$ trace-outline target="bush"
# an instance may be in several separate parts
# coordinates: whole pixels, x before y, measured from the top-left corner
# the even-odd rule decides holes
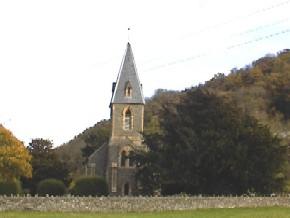
[[[13,194],[13,195],[17,194],[21,194],[22,191],[21,184],[18,180],[13,180],[11,181],[0,181],[0,195],[9,195]]]
[[[95,196],[107,196],[108,194],[108,187],[106,182],[104,178],[100,177],[82,177],[78,179],[77,179],[72,186],[71,191],[72,194],[74,195],[85,196],[90,196],[88,195]]]
[[[37,186],[37,194],[41,195],[39,196],[44,196],[48,194],[48,195],[59,196],[64,195],[66,192],[66,188],[64,184],[61,180],[53,179],[47,179],[40,181]]]

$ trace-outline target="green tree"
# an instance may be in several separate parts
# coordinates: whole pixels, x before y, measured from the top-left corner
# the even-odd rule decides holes
[[[157,89],[159,90],[156,90],[154,95],[150,98],[146,99],[146,101],[144,113],[144,130],[145,134],[151,134],[160,133],[160,131],[162,131],[160,127],[160,122],[159,117],[164,105],[167,104],[175,104],[180,101],[180,97],[182,93],[175,91],[166,90],[162,89]]]
[[[268,86],[267,86],[269,94],[271,98],[271,102],[269,110],[272,114],[275,110],[280,112],[286,120],[290,120],[290,71],[288,71],[278,74],[274,74],[270,76],[272,77],[268,77]]]
[[[206,194],[241,194],[251,191],[259,193],[268,193],[282,190],[285,179],[286,148],[281,146],[279,139],[273,137],[267,127],[261,125],[253,118],[241,111],[235,104],[199,88],[195,90],[188,90],[180,102],[176,104],[163,105],[163,111],[160,115],[160,122],[163,131],[155,134],[145,135],[145,141],[149,148],[149,152],[139,153],[135,156],[139,165],[137,177],[141,181],[144,192],[149,193],[156,189],[160,188],[163,194],[172,194],[182,192],[193,194],[201,193]]]
[[[32,157],[32,163],[33,171],[31,179],[22,179],[24,188],[29,189],[33,195],[35,193],[37,186],[39,182],[45,179],[49,179],[51,178],[60,180],[67,184],[70,182],[69,170],[67,164],[59,159],[54,150],[52,144],[50,140],[43,139],[33,139],[29,144],[28,149]]]

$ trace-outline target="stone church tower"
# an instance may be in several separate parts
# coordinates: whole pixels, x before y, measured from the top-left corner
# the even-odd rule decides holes
[[[142,92],[142,87],[139,80],[131,47],[131,46],[128,42],[125,54],[123,58],[118,77],[116,83],[113,83],[113,92],[110,106],[111,110],[112,133],[108,148],[107,180],[109,183],[109,189],[111,194],[124,195],[131,195],[137,192],[137,186],[135,176],[135,164],[129,158],[130,154],[133,150],[142,146],[142,138],[141,134],[143,130],[144,106],[145,102]]]
[[[110,104],[112,128],[111,135],[109,142],[101,147],[90,156],[89,161],[89,166],[94,166],[96,174],[100,175],[105,177],[108,183],[110,195],[134,195],[138,194],[137,182],[135,177],[136,169],[135,163],[130,158],[130,154],[136,149],[145,149],[145,145],[142,144],[143,121],[144,117],[144,105],[145,103],[142,91],[142,85],[140,84],[130,43],[128,43],[126,49],[121,65],[117,79],[117,81],[113,83],[112,92],[112,96]]]

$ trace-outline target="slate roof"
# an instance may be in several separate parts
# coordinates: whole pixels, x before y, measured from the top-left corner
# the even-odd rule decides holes
[[[130,43],[128,43],[126,49],[125,54],[122,61],[118,76],[111,100],[111,104],[125,104],[129,103],[136,104],[145,104],[145,103],[142,91],[142,86],[140,83],[136,68],[132,50]],[[129,96],[125,96],[125,88],[128,83],[128,81],[132,89],[132,96],[128,97]]]

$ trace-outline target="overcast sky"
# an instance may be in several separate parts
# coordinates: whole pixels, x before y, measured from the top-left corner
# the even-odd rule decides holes
[[[79,133],[103,119],[109,118],[109,103],[111,95],[111,85],[116,79],[128,38],[127,27],[131,28],[129,35],[140,79],[143,84],[144,95],[149,98],[157,88],[180,90],[202,83],[210,78],[216,73],[221,72],[226,74],[234,67],[242,67],[256,59],[270,53],[274,53],[290,47],[290,0],[265,0],[261,1],[245,0],[139,0],[114,0],[93,1],[55,0],[44,1],[38,0],[0,0],[0,123],[11,130],[15,136],[27,144],[33,138],[44,138],[52,140],[56,146],[70,140]]]

